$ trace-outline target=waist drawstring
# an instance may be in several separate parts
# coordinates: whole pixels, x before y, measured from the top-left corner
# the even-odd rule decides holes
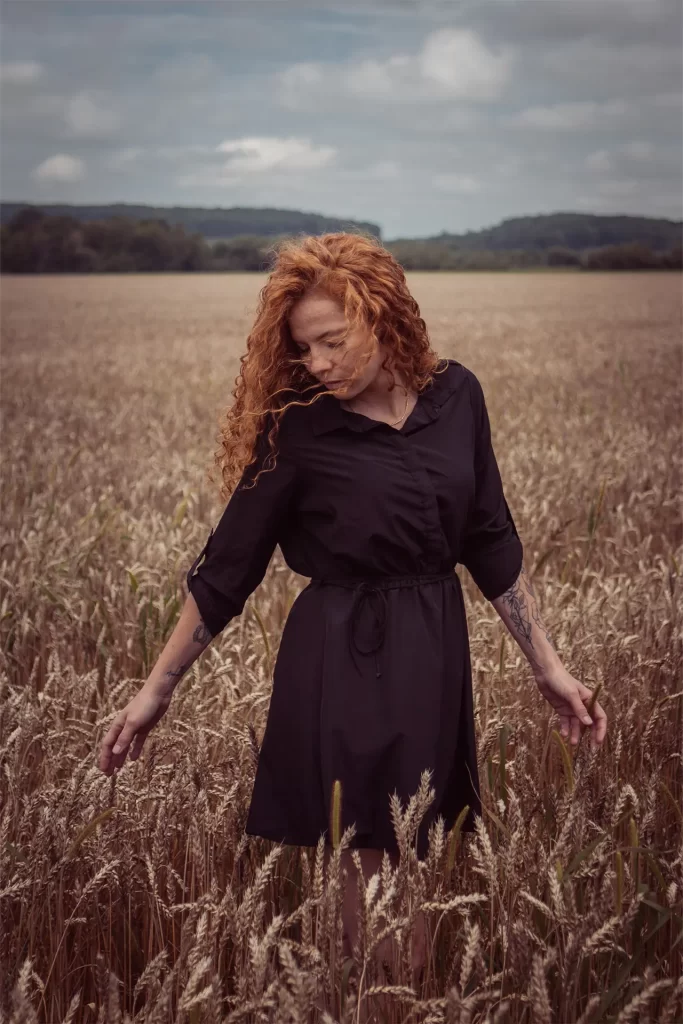
[[[321,584],[341,586],[353,589],[354,593],[349,622],[349,631],[347,639],[351,656],[360,673],[356,652],[366,655],[374,654],[375,658],[376,678],[380,678],[382,674],[380,666],[379,653],[385,638],[388,603],[385,590],[403,586],[414,586],[425,583],[456,578],[455,571],[451,569],[443,572],[405,576],[388,576],[357,578],[353,577],[341,578],[313,578],[311,582]],[[357,627],[365,600],[374,602],[374,640],[368,647],[362,647],[358,642]]]

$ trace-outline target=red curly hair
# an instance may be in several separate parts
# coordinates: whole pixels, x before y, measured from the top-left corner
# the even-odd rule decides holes
[[[409,292],[403,268],[373,235],[339,232],[288,238],[269,249],[275,260],[266,283],[260,292],[256,318],[248,338],[233,392],[234,401],[221,418],[219,449],[213,458],[222,476],[221,496],[227,501],[244,472],[257,459],[257,440],[266,433],[271,450],[250,486],[254,486],[260,472],[274,468],[276,452],[274,445],[283,413],[292,405],[309,405],[333,391],[318,392],[308,401],[305,393],[320,384],[305,367],[289,331],[288,318],[294,304],[312,289],[323,291],[343,305],[349,333],[359,327],[367,328],[369,344],[374,339],[384,344],[388,352],[381,366],[387,369],[390,359],[408,385],[420,393],[432,380],[440,359],[430,346],[426,324],[420,315],[418,304]]]

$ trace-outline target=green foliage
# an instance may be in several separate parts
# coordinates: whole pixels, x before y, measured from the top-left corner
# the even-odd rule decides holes
[[[562,246],[551,246],[547,251],[547,262],[548,266],[579,266],[581,263],[580,255],[575,250]]]
[[[9,223],[3,226],[0,268],[3,272],[23,273],[180,271],[204,270],[211,268],[211,251],[204,239],[197,235],[188,235],[183,229],[159,220],[134,221],[119,217],[82,224],[75,218],[63,215],[47,215],[34,208],[26,208],[19,211]]]
[[[14,273],[211,271],[268,272],[277,241],[303,233],[317,234],[332,230],[347,230],[368,236],[380,233],[373,225],[346,223],[294,211],[262,210],[224,210],[208,211],[174,208],[160,211],[150,207],[37,207],[2,204],[3,218],[13,209],[12,219],[2,225],[0,244],[0,271]],[[522,270],[541,267],[592,270],[683,269],[679,223],[636,217],[600,217],[576,214],[559,214],[546,217],[516,218],[489,229],[458,236],[445,233],[429,239],[400,239],[384,243],[406,271]],[[129,212],[127,216],[116,215],[98,219],[89,215],[124,208]],[[225,234],[216,237],[217,223]]]
[[[588,252],[584,258],[584,267],[591,270],[626,270],[649,269],[680,269],[682,265],[681,255],[682,251],[680,244],[668,252],[662,254],[654,252],[647,246],[641,243],[636,242],[628,244],[607,246]]]
[[[171,226],[181,227],[190,234],[199,234],[209,242],[249,236],[271,239],[275,236],[343,231],[364,232],[381,238],[381,231],[376,224],[292,210],[271,208],[210,208],[154,207],[145,205],[120,203],[100,206],[86,206],[63,204],[38,205],[37,209],[50,216],[66,216],[80,223],[109,221],[113,218],[129,222],[144,221],[162,221]],[[0,203],[0,222],[4,224],[13,219],[19,211],[26,208],[28,203]]]
[[[435,240],[464,249],[508,250],[518,249],[546,251],[557,246],[576,251],[640,242],[654,250],[664,250],[680,245],[682,224],[673,220],[624,215],[601,215],[561,212],[552,214],[510,218],[493,227],[460,235],[441,233]]]

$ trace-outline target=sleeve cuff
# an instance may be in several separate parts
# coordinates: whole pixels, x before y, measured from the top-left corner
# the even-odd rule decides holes
[[[225,597],[221,595],[219,600],[214,596],[215,592],[211,585],[205,582],[199,574],[192,576],[188,576],[188,590],[192,595],[198,608],[202,620],[214,639],[222,631],[233,616],[225,614]]]
[[[515,582],[519,576],[523,565],[523,546],[516,535],[494,549],[483,549],[477,553],[476,559],[469,558],[466,566],[477,586],[487,600],[492,601],[504,594]]]

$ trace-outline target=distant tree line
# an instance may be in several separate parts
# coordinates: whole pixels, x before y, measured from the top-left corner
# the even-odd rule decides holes
[[[64,214],[49,215],[34,207],[26,206],[18,210],[0,230],[0,271],[8,273],[67,273],[195,271],[266,271],[269,265],[268,252],[280,236],[247,234],[208,243],[201,233],[189,233],[180,224],[170,224],[164,219],[140,219],[118,216],[86,221]],[[662,250],[640,241],[594,246],[578,250],[564,245],[551,245],[546,248],[479,248],[457,236],[443,235],[433,239],[403,239],[384,243],[406,270],[508,270],[544,267],[572,267],[583,270],[683,269],[681,244]]]
[[[210,208],[173,206],[169,207],[130,203],[120,203],[100,205],[74,204],[34,204],[2,201],[0,205],[0,224],[7,224],[20,209],[31,206],[50,216],[67,216],[81,223],[108,220],[115,217],[138,221],[165,221],[168,225],[181,227],[190,234],[199,234],[209,242],[248,236],[264,237],[285,236],[300,233],[318,235],[326,232],[359,231],[381,237],[380,227],[374,223],[290,209],[248,207]]]
[[[564,267],[586,270],[683,269],[683,251],[680,245],[658,252],[639,242],[634,242],[576,250],[563,246],[551,246],[546,249],[471,249],[433,241],[406,241],[385,244],[406,270],[510,270],[546,267],[557,268]]]
[[[200,235],[188,235],[181,227],[170,226],[162,221],[136,221],[126,218],[115,217],[104,220],[81,223],[69,216],[49,216],[34,208],[28,207],[17,212],[8,224],[2,226],[0,240],[0,268],[4,272],[23,273],[179,271],[208,270],[211,256],[209,247]]]
[[[460,234],[441,233],[434,240],[454,244],[460,248],[546,250],[552,247],[566,248],[578,252],[610,246],[637,243],[647,246],[656,251],[669,249],[681,243],[683,224],[679,221],[641,216],[561,212],[557,213],[509,218],[492,227]]]

